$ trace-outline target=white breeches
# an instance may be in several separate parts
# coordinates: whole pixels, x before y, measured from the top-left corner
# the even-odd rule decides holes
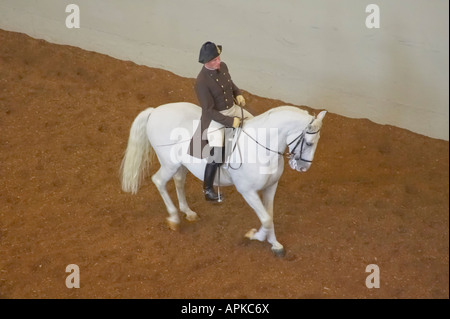
[[[215,121],[211,121],[210,125],[207,131],[207,136],[208,142],[210,147],[224,147],[224,137],[225,131],[223,125]],[[241,111],[241,107],[235,104],[230,108],[219,112],[226,116],[237,117],[241,118],[242,115]],[[244,118],[251,118],[254,116],[244,109],[243,112]]]

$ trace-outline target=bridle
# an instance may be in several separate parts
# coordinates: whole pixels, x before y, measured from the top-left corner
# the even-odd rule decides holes
[[[304,162],[312,163],[312,160],[308,160],[303,158],[303,152],[305,141],[305,135],[307,134],[314,135],[319,133],[320,129],[314,132],[309,132],[305,129],[300,135],[288,144],[289,147],[292,144],[296,141],[297,141],[297,143],[287,155],[290,157],[294,156],[295,161],[296,160],[300,160]],[[295,154],[296,149],[300,144],[300,151],[297,157]]]

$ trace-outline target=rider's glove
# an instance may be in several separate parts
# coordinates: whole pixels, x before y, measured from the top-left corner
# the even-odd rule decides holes
[[[236,101],[239,106],[244,107],[246,103],[245,104],[245,99],[242,95],[238,95],[237,97],[236,95]]]

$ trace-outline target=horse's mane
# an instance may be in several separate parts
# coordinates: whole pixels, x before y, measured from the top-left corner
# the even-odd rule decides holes
[[[298,107],[286,105],[282,105],[284,106],[280,106],[272,108],[263,113],[252,118],[247,120],[247,124],[251,124],[253,122],[258,122],[265,123],[271,116],[275,115],[279,112],[289,110],[287,111],[297,112],[304,115],[308,115],[311,116],[308,111],[301,109]]]

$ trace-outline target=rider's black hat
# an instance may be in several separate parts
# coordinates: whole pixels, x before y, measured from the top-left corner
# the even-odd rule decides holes
[[[222,46],[221,45],[217,45],[209,41],[202,45],[199,56],[199,62],[203,64],[208,62],[212,60],[221,54],[222,50]]]

